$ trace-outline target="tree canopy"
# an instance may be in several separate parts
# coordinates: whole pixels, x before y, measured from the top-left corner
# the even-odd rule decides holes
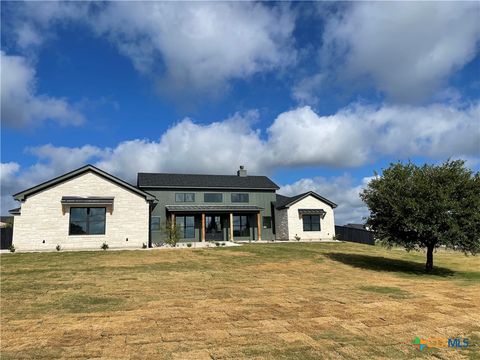
[[[398,245],[410,250],[427,249],[426,271],[430,272],[433,268],[433,251],[441,245],[468,254],[477,254],[480,249],[480,173],[476,173],[465,167],[465,162],[461,160],[449,161],[439,165],[429,165],[417,166],[411,162],[404,164],[399,162],[392,164],[382,172],[381,176],[376,175],[362,192],[360,196],[370,210],[370,215],[367,220],[377,239],[389,246]]]

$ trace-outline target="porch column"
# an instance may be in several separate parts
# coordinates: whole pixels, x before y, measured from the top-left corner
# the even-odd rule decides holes
[[[171,215],[171,228],[173,229],[175,226],[175,215],[173,212]]]
[[[205,242],[205,213],[202,213],[201,216],[201,241],[204,242]]]
[[[233,235],[233,213],[230,213],[229,216],[229,240],[232,241],[234,240]]]
[[[260,213],[257,213],[257,230],[258,234],[257,239],[259,242],[261,239],[261,218]]]

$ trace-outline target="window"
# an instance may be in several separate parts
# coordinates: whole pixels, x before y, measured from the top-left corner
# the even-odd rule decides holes
[[[263,219],[263,228],[268,229],[272,228],[272,218],[269,216],[264,216]]]
[[[221,193],[205,193],[204,196],[204,202],[223,202],[223,194]]]
[[[194,238],[195,236],[195,225],[194,216],[178,216],[176,219],[176,224],[178,224],[180,228],[181,232],[181,237],[184,238]]]
[[[241,216],[233,216],[233,234],[235,238],[235,236],[242,237],[249,236],[250,234],[249,227],[248,216],[243,215]]]
[[[320,231],[320,215],[303,215],[303,231]]]
[[[195,202],[195,193],[176,193],[175,196],[175,201],[178,202]]]
[[[105,234],[105,228],[106,208],[102,207],[94,208],[83,208],[72,207],[70,210],[70,214],[69,235],[101,235]]]
[[[249,194],[247,193],[232,193],[231,196],[231,200],[233,204],[233,202],[248,203],[249,201]]]
[[[151,217],[150,230],[153,231],[157,231],[161,230],[161,221],[160,223],[161,217],[159,216],[153,216]]]

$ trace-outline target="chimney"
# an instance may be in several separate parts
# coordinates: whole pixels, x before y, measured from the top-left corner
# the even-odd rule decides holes
[[[248,176],[247,175],[247,170],[243,168],[245,167],[242,165],[241,165],[239,170],[237,172],[237,176],[244,177]]]

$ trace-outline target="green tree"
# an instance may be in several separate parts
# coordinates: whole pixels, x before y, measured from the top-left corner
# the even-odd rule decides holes
[[[163,231],[166,236],[166,238],[165,242],[170,245],[175,247],[176,245],[179,241],[181,237],[181,229],[179,225],[172,221],[168,219],[165,223],[164,228],[163,226]]]
[[[360,196],[367,205],[371,213],[366,223],[371,226],[376,238],[388,246],[399,245],[405,247],[407,251],[427,249],[426,271],[431,272],[433,268],[433,253],[436,248],[442,246],[474,255],[480,250],[480,174],[473,172],[465,167],[465,162],[461,160],[449,161],[441,165],[428,165],[418,166],[410,162],[406,164],[398,163],[391,164],[389,168],[384,170],[382,175],[374,178],[362,192]]]

